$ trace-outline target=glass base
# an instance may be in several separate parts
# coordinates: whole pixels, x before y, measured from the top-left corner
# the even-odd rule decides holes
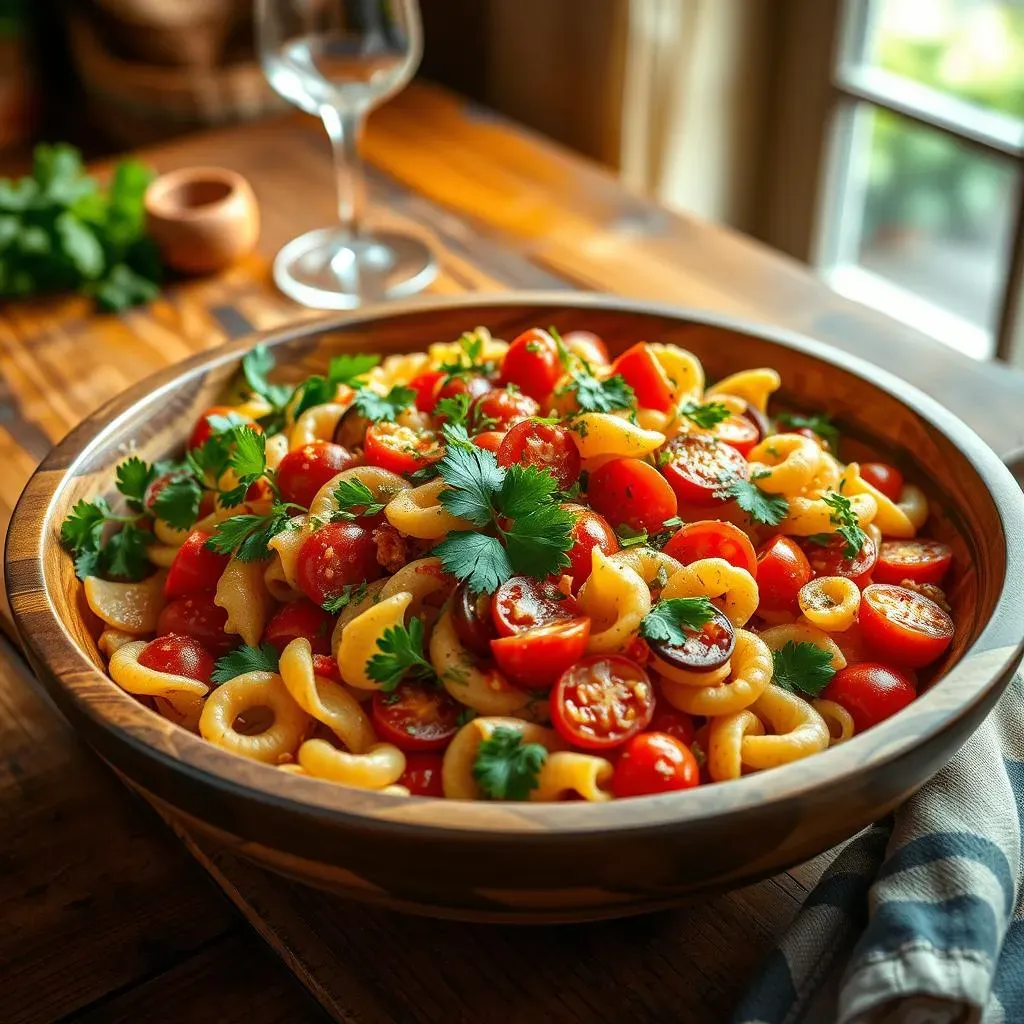
[[[366,303],[416,294],[426,287],[437,275],[437,262],[429,248],[417,238],[393,232],[382,232],[353,239],[337,228],[326,228],[309,232],[291,241],[280,250],[274,262],[273,277],[278,289],[305,306],[326,309],[351,309]]]

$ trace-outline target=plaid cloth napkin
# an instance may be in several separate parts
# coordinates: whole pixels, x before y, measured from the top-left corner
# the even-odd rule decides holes
[[[1024,681],[1015,677],[991,715],[943,770],[895,813],[894,818],[865,830],[844,848],[806,901],[795,922],[761,968],[733,1017],[738,1024],[1024,1024],[1024,858]]]

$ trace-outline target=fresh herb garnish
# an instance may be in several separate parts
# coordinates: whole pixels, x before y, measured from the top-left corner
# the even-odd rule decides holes
[[[649,539],[648,532],[644,529],[634,529],[624,523],[620,523],[615,529],[621,548],[625,549],[636,546],[646,545]]]
[[[812,431],[828,443],[832,453],[838,453],[840,434],[830,417],[824,414],[815,414],[810,416],[788,412],[781,412],[776,417],[777,424],[793,430],[808,429]]]
[[[232,554],[242,562],[259,561],[270,557],[269,543],[272,538],[287,528],[292,515],[302,507],[276,501],[267,515],[248,514],[235,515],[217,524],[204,546],[220,554]]]
[[[337,614],[350,604],[359,603],[366,595],[369,590],[365,581],[358,584],[351,584],[345,585],[340,593],[324,600],[321,607],[326,611],[332,614]]]
[[[766,525],[775,526],[782,522],[788,512],[788,502],[782,496],[767,494],[752,481],[736,477],[724,481],[721,489],[715,492],[716,496],[726,500],[733,499],[742,510],[746,512],[756,521]]]
[[[296,399],[292,409],[292,414],[295,419],[304,411],[309,408],[334,401],[337,393],[338,386],[343,384],[357,389],[364,384],[364,378],[380,361],[380,356],[371,354],[343,354],[330,359],[327,375],[311,375],[296,388]]]
[[[218,659],[210,680],[216,684],[221,684],[241,675],[254,671],[277,672],[279,668],[279,654],[273,645],[266,643],[259,647],[243,645]]]
[[[383,691],[393,691],[407,674],[423,680],[437,681],[437,676],[433,666],[423,655],[424,630],[422,620],[413,617],[408,626],[396,625],[385,629],[377,644],[378,651],[366,662],[366,673],[372,679],[380,683]]]
[[[472,768],[472,775],[487,798],[498,800],[526,800],[532,790],[537,789],[539,774],[547,758],[547,748],[537,743],[524,743],[522,735],[517,730],[499,726],[479,744]]]
[[[384,510],[386,504],[378,501],[365,483],[357,479],[340,480],[331,494],[339,507],[334,514],[339,519],[351,520],[364,516],[373,516]]]
[[[773,681],[782,688],[814,697],[819,695],[829,683],[835,674],[835,670],[832,666],[832,654],[819,648],[814,643],[789,641],[773,653],[774,671]]]
[[[676,598],[659,601],[640,623],[639,634],[648,639],[666,642],[675,646],[683,646],[686,642],[688,635],[698,631],[715,617],[715,608],[708,597]]]
[[[485,340],[490,337],[479,328],[473,331],[464,332],[458,340],[460,349],[453,362],[443,363],[438,368],[447,374],[448,378],[474,373],[478,373],[487,376],[494,372],[495,366],[494,362],[483,358]]]
[[[438,400],[433,413],[437,417],[442,418],[448,427],[466,427],[471,400],[469,395],[464,392]]]
[[[403,386],[396,386],[391,388],[387,395],[381,395],[372,389],[364,387],[357,392],[353,402],[353,407],[368,420],[375,422],[383,420],[394,422],[401,412],[414,406],[416,393],[413,389]]]
[[[276,366],[276,360],[270,351],[263,345],[257,345],[244,356],[241,362],[242,373],[247,384],[253,393],[263,398],[276,410],[282,410],[292,398],[293,389],[286,385],[271,383],[266,376]]]
[[[838,492],[830,492],[822,496],[822,500],[831,510],[830,523],[836,526],[836,533],[845,540],[844,553],[847,558],[856,558],[867,539],[865,532],[860,528],[858,519],[853,509],[849,498]]]
[[[603,380],[599,379],[585,370],[578,370],[564,387],[563,392],[574,392],[580,412],[610,413],[620,411],[635,412],[637,401],[634,390],[621,375],[615,375]]]
[[[684,416],[703,429],[710,430],[718,424],[730,418],[732,414],[728,406],[720,402],[712,402],[701,404],[688,400],[679,407],[679,412]]]

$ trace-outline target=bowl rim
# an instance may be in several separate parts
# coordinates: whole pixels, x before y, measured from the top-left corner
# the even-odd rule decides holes
[[[531,291],[416,298],[370,306],[249,335],[196,354],[135,384],[85,419],[53,448],[31,477],[13,512],[8,534],[31,537],[31,552],[13,560],[9,540],[5,550],[6,590],[22,642],[47,684],[95,725],[158,766],[258,808],[306,817],[311,814],[337,827],[368,825],[406,835],[442,837],[481,832],[498,839],[528,842],[553,833],[563,836],[627,829],[658,830],[709,821],[770,803],[782,806],[854,773],[877,770],[948,730],[1007,683],[1024,655],[1024,593],[1010,583],[1024,577],[1024,495],[1003,463],[970,427],[918,388],[856,356],[788,330],[704,310],[604,295],[572,292]],[[990,620],[956,665],[910,706],[862,737],[814,756],[815,771],[809,775],[800,761],[730,782],[726,801],[720,784],[680,792],[604,803],[508,804],[403,797],[350,788],[285,773],[223,750],[161,718],[116,686],[79,647],[55,609],[45,585],[44,553],[55,548],[53,506],[85,458],[107,446],[109,437],[138,404],[151,401],[191,377],[236,361],[256,343],[273,345],[334,330],[438,311],[478,308],[577,309],[657,317],[737,332],[796,350],[863,379],[899,401],[958,448],[973,466],[992,499],[1003,526],[1007,572]],[[25,620],[42,612],[54,626],[43,644]],[[81,683],[108,682],[112,692],[101,701],[90,700]],[[955,704],[944,698],[955,688],[961,693]],[[915,718],[920,730],[906,728]],[[116,720],[106,709],[117,707]]]

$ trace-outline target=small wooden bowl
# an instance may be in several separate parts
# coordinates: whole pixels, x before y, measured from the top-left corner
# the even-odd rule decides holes
[[[149,461],[180,452],[187,423],[215,401],[252,341],[242,341],[202,354],[131,389],[87,420],[58,445],[30,481],[16,508],[7,538],[6,565],[9,598],[29,659],[55,701],[100,754],[161,810],[285,875],[349,896],[426,914],[479,920],[544,921],[620,916],[664,907],[702,890],[741,884],[798,863],[848,837],[904,800],[946,763],[992,708],[1024,654],[1024,496],[1005,467],[971,430],[931,398],[873,366],[804,338],[709,315],[596,296],[525,294],[512,297],[415,300],[286,330],[266,338],[289,380],[324,370],[331,355],[344,351],[408,352],[481,323],[506,339],[533,325],[593,330],[616,352],[643,338],[677,343],[697,353],[712,379],[742,367],[773,366],[783,375],[782,403],[831,411],[851,446],[866,440],[928,491],[934,505],[934,534],[954,545],[957,575],[949,594],[959,629],[939,680],[902,712],[852,741],[796,764],[681,793],[598,804],[503,804],[392,797],[290,775],[223,751],[151,712],[109,679],[81,611],[81,587],[59,542],[59,525],[76,499],[114,492],[113,470],[129,442]]]
[[[145,196],[147,230],[154,240],[166,265],[183,273],[208,273],[222,269],[251,252],[257,242],[259,231],[258,205],[252,188],[243,176],[228,169],[212,167],[182,168],[162,175],[150,184]]]

